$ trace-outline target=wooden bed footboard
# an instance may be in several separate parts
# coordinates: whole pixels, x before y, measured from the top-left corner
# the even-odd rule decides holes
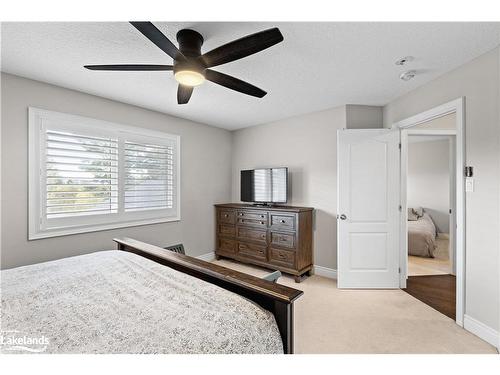
[[[283,343],[284,353],[293,355],[293,302],[302,295],[302,291],[268,281],[240,272],[192,257],[172,252],[153,245],[127,238],[113,240],[118,244],[118,249],[134,253],[156,262],[216,285],[253,301],[274,315]]]

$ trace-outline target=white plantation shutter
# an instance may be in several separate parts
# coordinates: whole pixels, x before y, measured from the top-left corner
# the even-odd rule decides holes
[[[168,209],[173,207],[173,200],[174,196],[173,181],[174,176],[173,155],[174,150],[172,146],[159,145],[153,142],[143,143],[125,142],[124,160],[125,164],[125,184],[124,207],[125,211],[131,211],[151,209]]]
[[[45,201],[46,217],[51,218],[114,213],[118,213],[118,146],[117,139],[83,136],[66,132],[46,131],[46,159],[45,163],[46,179],[46,197]]]
[[[180,219],[178,189],[180,185],[178,177],[180,137],[165,133],[111,123],[83,117],[30,108],[29,135],[29,239],[39,238],[171,221]]]

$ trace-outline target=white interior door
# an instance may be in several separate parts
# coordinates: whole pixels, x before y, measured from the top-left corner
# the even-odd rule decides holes
[[[400,213],[399,184],[399,131],[387,129],[347,130],[338,130],[338,240],[337,253],[338,257],[337,284],[339,288],[399,288],[399,217]]]

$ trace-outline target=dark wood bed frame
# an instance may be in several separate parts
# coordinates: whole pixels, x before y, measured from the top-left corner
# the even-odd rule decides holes
[[[284,353],[293,355],[293,302],[302,295],[303,291],[298,290],[268,281],[240,272],[192,257],[172,252],[153,245],[127,238],[113,240],[118,244],[118,250],[128,251],[147,258],[151,260],[216,285],[253,301],[273,314],[275,318],[283,343]]]

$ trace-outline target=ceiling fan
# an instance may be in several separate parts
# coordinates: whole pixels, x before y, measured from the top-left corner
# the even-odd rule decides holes
[[[84,67],[91,70],[120,71],[173,71],[175,79],[179,82],[177,97],[178,104],[187,104],[195,87],[203,83],[206,79],[225,87],[245,94],[261,98],[268,93],[259,88],[234,77],[215,71],[209,68],[231,62],[259,52],[280,42],[284,39],[278,28],[273,28],[243,37],[202,54],[201,49],[204,40],[201,34],[191,29],[181,29],[176,36],[179,45],[179,49],[156,27],[150,22],[129,22],[140,32],[168,55],[174,59],[173,65],[124,64],[114,65],[85,65]]]

